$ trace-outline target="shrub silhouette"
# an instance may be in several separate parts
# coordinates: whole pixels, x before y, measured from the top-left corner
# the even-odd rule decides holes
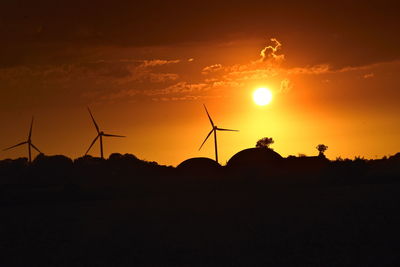
[[[256,148],[262,148],[273,149],[271,148],[270,148],[270,144],[271,146],[274,142],[273,138],[265,137],[260,139],[259,139],[256,144]]]
[[[329,147],[323,144],[320,144],[316,146],[316,148],[319,152],[319,156],[321,157],[325,157],[324,153],[328,148]]]

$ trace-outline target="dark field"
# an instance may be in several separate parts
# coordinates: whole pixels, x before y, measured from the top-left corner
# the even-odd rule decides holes
[[[18,200],[18,195],[1,202],[0,238],[0,266],[400,266],[400,259],[398,250],[400,237],[398,229],[400,225],[400,184],[394,182],[378,184],[341,185],[297,185],[272,185],[250,190],[248,186],[240,190],[227,190],[221,189],[196,191],[135,193],[118,199],[83,198],[79,196],[64,198],[61,190],[57,197],[38,191],[34,200]]]

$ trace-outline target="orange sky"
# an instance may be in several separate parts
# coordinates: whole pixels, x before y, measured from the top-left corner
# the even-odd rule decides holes
[[[272,147],[283,156],[299,154],[317,155],[316,144],[323,143],[330,146],[326,153],[329,158],[364,156],[368,158],[382,157],[400,151],[400,122],[399,87],[400,55],[393,47],[400,43],[395,34],[396,16],[390,12],[390,8],[383,10],[372,6],[322,6],[317,10],[303,8],[307,14],[295,13],[297,7],[294,1],[285,7],[277,6],[275,11],[288,10],[290,17],[253,18],[249,15],[267,10],[267,6],[242,7],[242,16],[233,6],[224,11],[224,23],[218,19],[218,4],[213,11],[199,6],[210,16],[195,15],[178,18],[162,13],[161,8],[143,6],[144,14],[155,14],[168,25],[152,24],[150,17],[141,16],[143,30],[127,19],[136,11],[128,4],[109,9],[105,4],[99,6],[100,18],[79,6],[79,12],[89,12],[79,25],[66,15],[54,16],[56,9],[50,2],[42,2],[54,15],[42,16],[39,6],[28,6],[20,17],[5,16],[0,22],[0,32],[8,41],[2,47],[0,74],[0,120],[3,124],[0,142],[2,148],[26,140],[31,115],[35,115],[33,143],[46,154],[64,154],[73,158],[83,155],[96,133],[85,106],[90,107],[100,127],[107,132],[129,136],[124,139],[105,139],[105,155],[115,152],[134,154],[140,158],[164,164],[176,165],[187,158],[201,156],[214,158],[213,139],[208,140],[200,153],[198,149],[211,127],[201,104],[206,104],[215,123],[222,128],[240,129],[240,132],[218,132],[220,162],[224,163],[239,150],[254,146],[259,137],[273,137],[275,143]],[[259,107],[252,100],[252,92],[259,87],[269,87],[275,97],[269,106]],[[12,158],[26,155],[25,147],[0,153],[0,158]],[[342,21],[334,21],[334,8],[344,8]],[[369,25],[368,14],[373,15],[378,26]],[[183,13],[190,11],[182,2],[176,1]],[[19,7],[9,3],[7,7],[11,14]],[[98,145],[90,153],[98,156]],[[58,34],[57,28],[65,31],[65,35]],[[146,27],[152,30],[152,34],[145,32]],[[70,3],[71,13],[76,7]]]

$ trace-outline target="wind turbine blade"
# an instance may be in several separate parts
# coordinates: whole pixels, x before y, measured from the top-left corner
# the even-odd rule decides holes
[[[86,156],[87,154],[96,141],[99,137],[101,135],[97,135],[96,137],[92,142],[85,154]]]
[[[34,118],[32,115],[32,118],[30,128],[28,139],[29,141],[31,139],[33,124]]]
[[[37,152],[42,153],[36,146],[31,143],[30,145],[34,148]]]
[[[214,124],[211,118],[211,116],[210,116],[206,107],[204,103],[203,105],[205,109],[209,119],[212,126],[214,127]]]
[[[201,145],[199,149],[200,151],[202,147],[207,140],[214,130],[215,129],[212,129],[207,136]]]
[[[98,133],[100,133],[99,127],[98,126],[89,108],[87,106],[87,108],[89,112],[93,122]]]
[[[217,130],[224,131],[232,131],[239,132],[239,130],[226,129],[222,128],[217,128]]]
[[[27,141],[23,141],[25,142],[22,142],[18,144],[12,146],[5,149],[2,150],[5,151],[13,148],[27,143]]]
[[[117,135],[107,134],[103,134],[103,136],[112,137],[127,137],[125,136]]]

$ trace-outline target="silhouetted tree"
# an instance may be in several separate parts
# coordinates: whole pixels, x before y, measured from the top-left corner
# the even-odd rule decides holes
[[[258,148],[262,148],[273,149],[271,148],[270,148],[270,144],[271,146],[274,142],[273,138],[265,137],[260,139],[259,139],[256,144],[257,149]]]
[[[329,147],[323,144],[319,144],[319,146],[318,144],[316,148],[319,152],[319,156],[321,157],[325,157],[324,153],[328,148]]]

